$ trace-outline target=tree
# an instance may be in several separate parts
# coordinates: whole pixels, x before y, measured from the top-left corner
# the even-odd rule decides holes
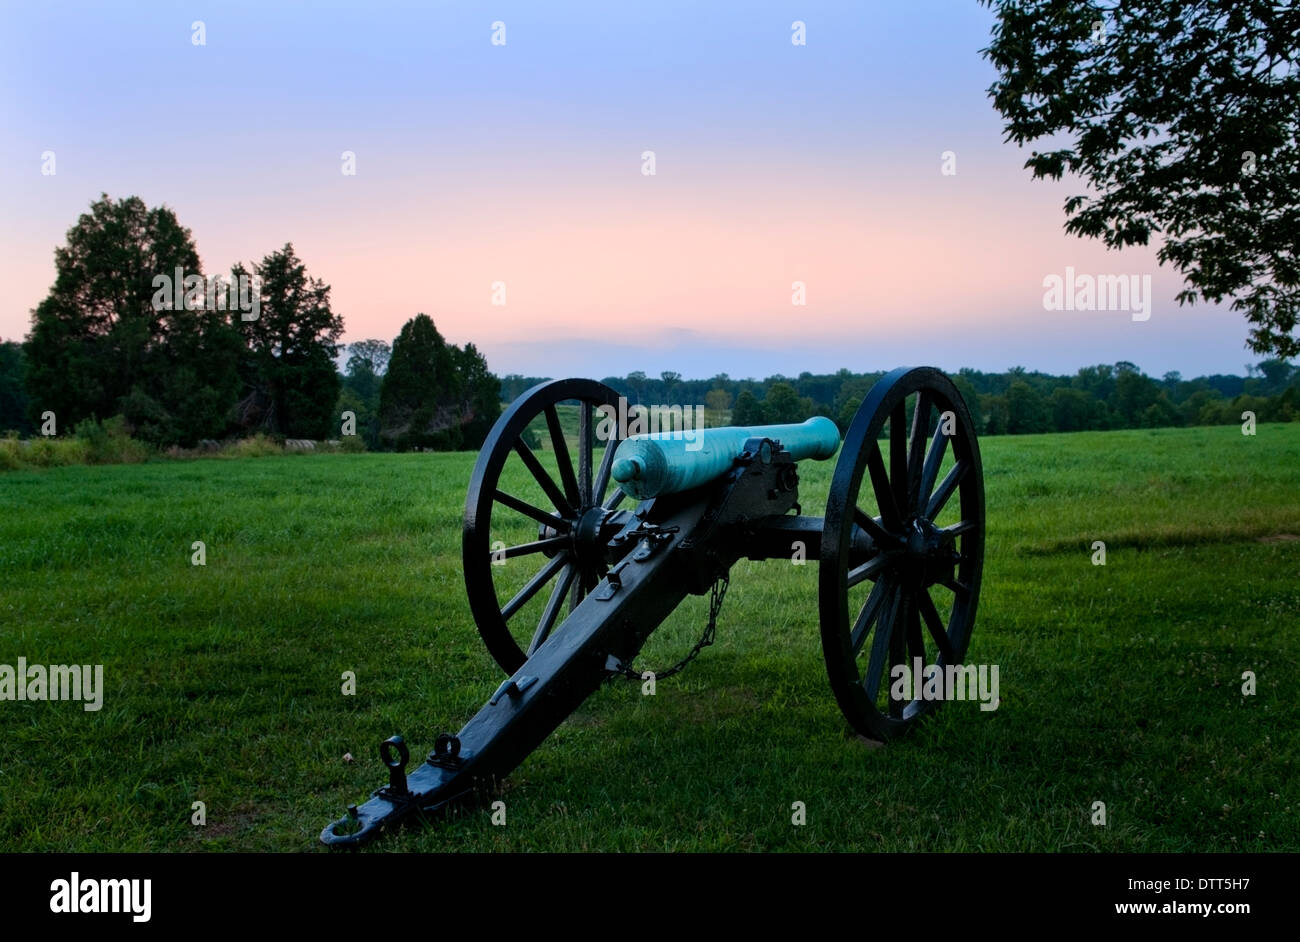
[[[662,371],[660,376],[664,389],[664,404],[669,406],[672,402],[671,391],[681,380],[681,374],[674,371]]]
[[[355,415],[357,432],[371,449],[379,446],[379,429],[378,416],[380,383],[391,354],[391,348],[388,341],[369,339],[348,344],[349,354],[342,383],[343,385],[335,411],[340,416],[348,410]]]
[[[1006,431],[1011,434],[1039,433],[1051,430],[1051,422],[1047,402],[1039,392],[1022,380],[1016,380],[1009,385],[1006,395]]]
[[[627,382],[634,392],[636,397],[635,404],[640,404],[641,400],[647,380],[646,374],[642,371],[635,371],[628,374],[627,378]]]
[[[377,396],[381,377],[387,368],[391,353],[391,345],[385,341],[374,338],[350,343],[347,348],[349,355],[345,369],[344,382],[365,400]]]
[[[1147,425],[1146,417],[1147,410],[1157,402],[1164,394],[1154,380],[1137,371],[1122,370],[1117,377],[1114,399],[1114,408],[1125,427],[1142,427]]]
[[[1067,387],[1059,387],[1053,390],[1050,400],[1053,426],[1056,431],[1065,432],[1081,431],[1091,427],[1093,400],[1081,390]]]
[[[1157,257],[1184,275],[1179,303],[1226,300],[1252,324],[1248,344],[1255,352],[1287,358],[1300,354],[1300,191],[1294,170],[1300,163],[1300,24],[1296,8],[1275,3],[1220,0],[984,0],[999,16],[989,47],[981,51],[1000,73],[988,92],[1005,122],[1006,138],[1022,145],[1044,140],[1050,149],[1033,153],[1025,165],[1037,179],[1077,175],[1092,192],[1066,199],[1067,232],[1102,239],[1109,248],[1146,244],[1154,233],[1163,237]]]
[[[383,440],[399,448],[419,447],[445,449],[460,448],[462,441],[462,426],[465,421],[465,388],[459,374],[459,350],[446,344],[431,318],[421,313],[404,324],[392,347],[392,355],[380,391],[380,435]]]
[[[1268,395],[1277,394],[1285,390],[1292,376],[1293,369],[1289,363],[1284,360],[1276,359],[1270,359],[1260,362],[1257,366],[1262,381],[1260,385],[1260,392]]]
[[[951,377],[953,384],[962,398],[970,415],[973,427],[977,430],[983,428],[983,416],[980,410],[980,403],[977,391],[968,375],[964,371]]]
[[[1094,399],[1105,401],[1112,397],[1115,386],[1115,368],[1107,363],[1081,368],[1071,382],[1072,387],[1081,390]]]
[[[470,342],[462,350],[452,347],[455,352],[462,391],[462,406],[464,418],[461,447],[476,450],[480,448],[499,415],[501,410],[500,393],[500,381],[489,370],[485,359]]]
[[[137,196],[115,201],[104,193],[67,233],[67,244],[55,250],[56,278],[49,294],[32,313],[32,328],[24,345],[32,418],[53,410],[60,428],[70,429],[83,419],[124,415],[137,435],[159,444],[188,444],[224,433],[237,392],[239,338],[227,311],[209,309],[205,299],[191,309],[173,303],[169,292],[154,286],[159,275],[174,280],[178,267],[184,278],[203,274],[191,235],[168,207],[148,208]]]
[[[801,422],[811,414],[812,406],[810,401],[799,397],[793,385],[784,381],[777,381],[770,386],[765,397],[763,409],[767,422],[775,424]]]
[[[862,403],[862,400],[856,397],[851,397],[842,403],[836,422],[842,435],[846,434]]]
[[[979,399],[979,407],[982,414],[986,416],[985,434],[990,435],[1006,434],[1008,430],[1008,410],[1006,397],[1001,395],[980,394]]]
[[[766,420],[765,411],[762,403],[760,403],[750,390],[745,389],[738,395],[731,417],[731,425],[736,426],[748,426],[764,424]]]
[[[337,435],[339,417],[335,412],[341,383],[334,363],[344,322],[330,307],[330,287],[321,280],[309,277],[302,261],[297,257],[290,242],[280,250],[267,255],[254,268],[260,279],[260,316],[254,320],[241,322],[247,345],[244,367],[246,393],[239,405],[240,421],[247,427],[258,427],[293,438],[322,439]],[[245,273],[236,269],[236,277]]]
[[[715,412],[725,412],[730,409],[732,402],[731,394],[725,389],[721,388],[712,388],[705,396],[705,404],[708,409]]]
[[[30,434],[32,427],[29,421],[28,398],[25,387],[26,362],[22,346],[14,341],[0,342],[0,433],[11,430],[17,431],[21,434]]]

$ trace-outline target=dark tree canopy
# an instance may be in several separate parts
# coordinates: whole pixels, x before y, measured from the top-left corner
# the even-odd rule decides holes
[[[26,389],[26,361],[22,345],[13,341],[0,342],[0,433],[10,429],[28,435],[32,429],[29,411],[29,401]]]
[[[466,419],[462,431],[462,447],[470,449],[480,449],[500,413],[500,381],[488,368],[486,360],[472,343],[467,343],[463,350],[458,351],[458,368],[462,378],[462,405]]]
[[[382,374],[386,371],[391,354],[391,347],[388,342],[376,339],[367,339],[348,344],[348,358],[345,369],[345,383],[349,386],[360,396],[367,399],[377,395]]]
[[[765,416],[762,405],[750,390],[746,389],[741,391],[735,402],[731,417],[731,424],[739,426],[746,426],[764,424]]]
[[[245,335],[247,348],[244,365],[246,393],[239,406],[240,421],[247,427],[258,427],[294,438],[320,439],[337,437],[341,428],[335,409],[341,383],[334,362],[344,321],[330,309],[330,287],[320,280],[309,277],[302,261],[296,255],[291,243],[266,256],[254,269],[261,280],[261,307],[258,319],[240,322]]]
[[[1300,70],[1300,7],[1264,0],[980,0],[994,8],[999,18],[985,55],[1000,72],[989,93],[1006,123],[1006,138],[1019,144],[1044,142],[1025,164],[1035,177],[1059,179],[1067,172],[1082,178],[1089,191],[1066,200],[1067,232],[1103,239],[1109,248],[1147,244],[1153,235],[1160,236],[1159,261],[1171,264],[1186,280],[1178,302],[1227,301],[1252,324],[1248,344],[1254,352],[1289,358],[1300,354],[1297,320],[1300,308]]]
[[[226,312],[154,306],[154,278],[183,268],[185,275],[201,275],[200,262],[190,233],[167,207],[150,209],[136,196],[113,202],[105,193],[67,234],[67,244],[55,250],[56,280],[49,294],[32,313],[32,328],[25,345],[32,417],[53,410],[60,429],[70,429],[82,419],[124,414],[137,435],[160,444],[187,443],[218,434],[226,427],[236,389],[239,339]]]
[[[393,343],[391,358],[380,390],[379,419],[381,440],[397,448],[421,447],[441,449],[478,448],[500,412],[500,381],[488,371],[486,362],[471,343],[463,349],[446,343],[430,317],[421,313],[406,323]]]

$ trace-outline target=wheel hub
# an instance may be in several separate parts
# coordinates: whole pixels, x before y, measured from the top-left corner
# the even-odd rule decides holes
[[[568,548],[576,557],[579,563],[585,567],[604,560],[605,542],[603,538],[604,524],[613,513],[598,505],[594,505],[580,512],[576,520],[571,520],[568,534],[570,541]],[[538,527],[538,540],[545,540],[565,535],[550,526],[543,524]],[[559,544],[544,551],[545,557],[552,558],[560,552],[563,547]]]
[[[950,581],[953,577],[958,556],[951,545],[945,541],[940,529],[930,520],[920,516],[909,519],[904,540],[904,548],[898,566],[900,574],[908,582],[918,587],[926,588],[937,583]]]

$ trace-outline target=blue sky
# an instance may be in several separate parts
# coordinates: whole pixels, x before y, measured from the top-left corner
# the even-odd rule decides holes
[[[498,373],[602,375],[670,370],[693,376],[883,369],[905,364],[1070,372],[1085,364],[1130,359],[1150,373],[1241,372],[1250,361],[1243,318],[1223,307],[1177,307],[1178,275],[1155,265],[1154,247],[1116,252],[1064,235],[1062,203],[1080,184],[1032,182],[984,92],[995,76],[980,56],[993,15],[975,1],[800,3],[464,4],[53,3],[10,7],[0,47],[4,212],[0,220],[0,274],[10,289],[0,313],[0,338],[19,338],[53,278],[53,248],[101,191],[171,206],[193,234],[207,271],[224,271],[292,241],[311,272],[329,282],[349,339],[390,338],[417,312],[429,313],[450,341],[477,343]],[[1123,313],[1044,311],[1042,279],[1069,266],[1080,272],[1153,275],[1153,317],[1138,323]],[[795,20],[806,23],[807,45],[789,42]],[[957,174],[939,173],[944,151],[956,153]],[[491,284],[509,287],[506,306],[491,304]],[[339,172],[342,152],[356,154],[356,175]],[[807,304],[790,304],[795,280],[806,283]],[[41,175],[45,151],[56,153],[57,174]],[[656,175],[641,173],[645,150],[656,152]],[[489,41],[496,21],[506,24],[505,46]],[[191,42],[195,20],[204,22],[206,45]]]

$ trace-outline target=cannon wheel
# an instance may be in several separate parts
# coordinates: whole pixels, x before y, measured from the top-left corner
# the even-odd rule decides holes
[[[546,381],[526,391],[498,418],[479,453],[467,496],[462,538],[463,566],[469,605],[481,636],[496,662],[510,675],[551,635],[567,599],[571,611],[605,574],[603,545],[599,545],[600,519],[624,498],[617,486],[609,494],[610,469],[619,430],[615,428],[602,456],[595,447],[600,405],[618,409],[618,393],[597,381],[581,379]],[[536,537],[512,545],[492,544],[493,520],[503,523],[528,523],[538,528]],[[575,455],[564,437],[557,405],[578,405],[578,441]],[[524,441],[525,429],[540,416],[547,426],[542,438],[549,452],[546,462]],[[539,618],[526,623],[521,611],[548,586],[550,591]],[[508,478],[527,481],[528,494],[512,493],[503,481],[503,470]],[[521,564],[532,574],[516,588]],[[503,604],[498,584],[507,593]],[[601,463],[593,470],[593,458]]]
[[[841,710],[857,732],[874,739],[888,740],[904,733],[941,701],[926,698],[913,686],[910,697],[892,697],[890,678],[897,664],[910,671],[919,656],[923,666],[960,664],[966,653],[980,592],[985,526],[981,459],[969,411],[951,380],[934,368],[895,369],[874,385],[849,426],[833,475],[822,532],[819,602],[823,651],[832,690]],[[879,552],[851,557],[852,537],[859,528],[871,537]],[[887,424],[887,455],[881,440]]]

